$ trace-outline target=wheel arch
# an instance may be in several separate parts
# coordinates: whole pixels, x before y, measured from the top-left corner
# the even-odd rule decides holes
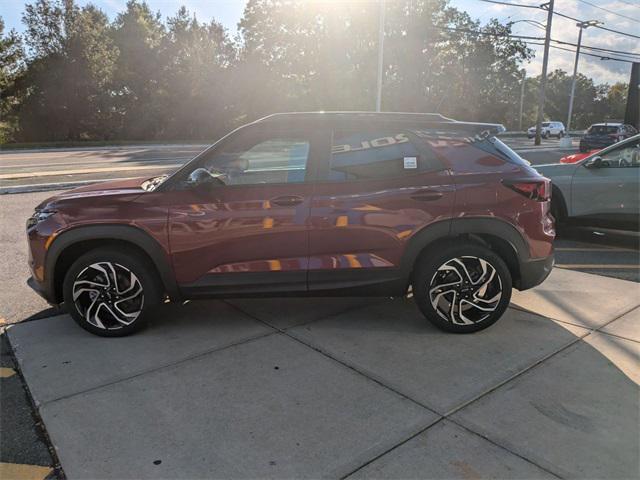
[[[518,286],[521,275],[521,264],[530,258],[528,246],[522,235],[516,228],[505,221],[491,217],[481,218],[453,219],[449,221],[440,222],[424,228],[413,236],[406,249],[402,261],[402,271],[409,284],[412,280],[414,268],[421,255],[426,255],[436,247],[449,245],[453,242],[472,242],[487,246],[497,253],[506,263],[511,273],[514,285]]]
[[[154,267],[165,290],[171,299],[178,299],[180,295],[171,265],[166,251],[153,237],[138,227],[121,225],[94,225],[73,228],[60,234],[52,243],[47,253],[45,261],[45,271],[50,272],[45,279],[46,289],[51,292],[51,297],[58,303],[62,303],[62,285],[66,272],[76,258],[87,252],[98,248],[110,246],[123,247],[133,249],[140,254]]]
[[[552,183],[552,190],[551,203],[552,213],[554,213],[554,205],[557,209],[558,218],[555,218],[556,222],[565,221],[568,217],[568,208],[565,196],[560,188],[556,185]]]

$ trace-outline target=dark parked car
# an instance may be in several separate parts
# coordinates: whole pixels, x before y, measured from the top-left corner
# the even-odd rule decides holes
[[[587,152],[591,150],[598,150],[604,148],[613,144],[631,137],[638,133],[637,129],[630,125],[619,123],[598,123],[590,126],[581,139],[579,147],[580,152]]]
[[[274,295],[331,295],[402,296],[411,290],[423,314],[439,328],[453,332],[471,332],[491,326],[508,307],[512,286],[521,290],[540,284],[552,270],[554,229],[549,200],[550,183],[493,135],[504,129],[499,125],[456,122],[436,114],[298,113],[272,115],[231,132],[169,177],[111,182],[75,189],[39,204],[27,225],[32,275],[29,283],[51,303],[64,303],[77,323],[92,333],[107,336],[125,335],[145,325],[151,309],[164,299]]]

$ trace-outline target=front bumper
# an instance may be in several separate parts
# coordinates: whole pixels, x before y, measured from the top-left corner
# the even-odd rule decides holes
[[[33,290],[50,304],[54,305],[56,303],[51,294],[47,290],[42,283],[39,282],[32,276],[27,279],[27,285]]]
[[[514,282],[514,286],[519,290],[526,290],[541,284],[549,275],[554,265],[554,256],[553,254],[548,257],[540,259],[531,260],[520,263],[520,278]]]

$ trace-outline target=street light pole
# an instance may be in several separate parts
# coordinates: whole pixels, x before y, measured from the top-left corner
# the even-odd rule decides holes
[[[543,5],[548,9],[548,13],[546,25],[546,31],[544,49],[542,71],[539,90],[538,106],[536,126],[535,145],[541,145],[541,126],[544,116],[545,93],[550,41],[551,30],[553,17],[554,0],[549,0],[549,2]]]
[[[577,45],[574,66],[570,97],[566,131],[569,132],[571,126],[573,105],[577,75],[582,35],[583,29],[603,23],[595,20],[588,21],[575,23],[579,30]]]
[[[522,70],[521,90],[520,95],[519,116],[519,131],[522,131],[523,111],[524,94],[525,90],[526,75],[526,71]]]
[[[379,30],[378,45],[378,58],[377,81],[376,110],[378,112],[382,111],[381,110],[382,82],[383,78],[383,59],[384,37],[385,11],[385,0],[380,0]]]

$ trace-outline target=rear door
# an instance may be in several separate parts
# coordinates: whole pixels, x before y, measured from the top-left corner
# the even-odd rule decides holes
[[[318,180],[311,204],[310,227],[309,289],[329,291],[334,289],[388,287],[400,278],[400,262],[407,242],[419,229],[436,221],[449,218],[452,211],[455,191],[449,170],[437,159],[418,129],[392,125],[333,130],[331,156],[319,166]]]

